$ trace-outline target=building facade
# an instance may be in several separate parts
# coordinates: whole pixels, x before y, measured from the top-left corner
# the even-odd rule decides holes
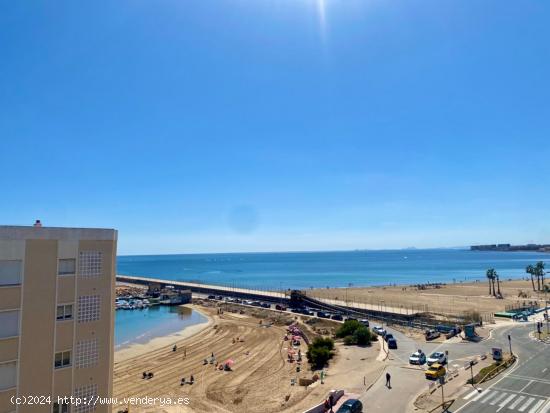
[[[111,397],[112,385],[114,346],[114,311],[117,231],[109,229],[94,229],[0,226],[0,412],[48,412],[63,413],[108,412],[112,406],[97,404],[96,397]],[[58,398],[67,396],[86,398],[87,403],[77,406]]]

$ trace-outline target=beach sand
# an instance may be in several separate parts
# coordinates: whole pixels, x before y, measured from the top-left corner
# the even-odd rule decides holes
[[[117,355],[114,371],[114,396],[120,399],[124,397],[189,397],[190,405],[181,407],[131,406],[131,412],[259,412],[295,412],[302,411],[322,401],[330,389],[345,386],[356,388],[361,386],[365,376],[376,375],[381,365],[376,359],[378,352],[378,345],[368,348],[347,348],[340,350],[327,370],[327,378],[324,384],[316,383],[307,388],[291,384],[291,379],[311,378],[313,374],[307,367],[305,360],[306,344],[301,345],[304,360],[301,371],[296,373],[296,363],[288,363],[286,356],[289,343],[283,340],[286,330],[286,325],[265,326],[265,321],[245,314],[227,312],[217,314],[218,307],[194,307],[209,316],[209,321],[198,330],[185,332],[174,342],[174,336],[160,339],[145,345],[134,346]],[[203,360],[210,357],[213,352],[217,361],[234,360],[233,372],[216,371],[214,364],[203,365]],[[365,370],[357,369],[357,374],[346,374],[350,363],[357,367],[357,360],[361,360]],[[196,381],[193,385],[180,386],[180,381],[183,376],[189,381],[191,373]],[[154,372],[154,378],[147,380],[141,379],[143,371]],[[288,323],[294,319],[295,315],[283,315]],[[178,348],[174,354],[172,347],[176,341]]]
[[[474,310],[484,314],[489,314],[505,310],[506,306],[534,300],[544,300],[544,294],[532,290],[531,281],[519,280],[502,280],[500,287],[504,299],[497,299],[489,295],[489,282],[453,283],[443,285],[439,288],[418,289],[413,286],[389,286],[316,289],[308,290],[307,294],[315,297],[322,298],[336,299],[346,301],[351,305],[355,303],[365,303],[370,304],[378,308],[391,307],[404,310],[427,311],[439,314],[455,315]],[[519,297],[525,293],[526,297]]]

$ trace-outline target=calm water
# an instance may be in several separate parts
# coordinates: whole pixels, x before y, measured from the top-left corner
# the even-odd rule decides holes
[[[206,322],[207,320],[203,315],[186,307],[168,306],[156,306],[145,309],[139,310],[117,310],[115,321],[115,351],[133,343],[143,343],[147,342],[153,338],[162,336],[180,331],[189,326]]]
[[[425,250],[352,251],[346,252],[197,254],[144,256],[120,256],[117,260],[118,274],[153,277],[176,280],[228,285],[246,288],[270,289],[324,287],[329,286],[334,287],[372,285],[380,285],[392,283],[401,284],[464,281],[484,278],[486,269],[494,267],[502,278],[517,278],[525,275],[524,269],[528,265],[542,260],[550,263],[550,254],[531,252],[473,252],[468,250],[434,249]]]

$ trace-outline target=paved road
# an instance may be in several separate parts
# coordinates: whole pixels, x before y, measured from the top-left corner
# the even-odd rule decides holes
[[[401,333],[387,327],[388,332],[392,333],[397,340],[398,344],[398,350],[390,350],[390,355],[386,371],[390,372],[392,388],[390,389],[385,386],[385,374],[373,385],[371,389],[360,397],[368,412],[406,412],[411,401],[431,383],[425,379],[423,370],[417,367],[411,368],[408,362],[409,356],[418,349],[422,349],[428,356],[434,351],[449,351],[449,366],[462,366],[468,357],[487,353],[489,348],[485,342],[475,343],[418,343]]]
[[[408,356],[420,347],[427,354],[436,351],[449,351],[449,366],[462,366],[468,358],[481,354],[490,353],[492,347],[502,347],[506,352],[508,348],[508,334],[511,334],[513,351],[520,358],[510,376],[491,383],[480,393],[474,390],[464,393],[459,400],[449,411],[464,413],[489,413],[517,411],[521,413],[550,413],[550,347],[530,340],[528,334],[533,328],[533,324],[523,324],[494,330],[491,338],[479,343],[418,343],[398,332],[387,329],[397,338],[399,349],[390,351],[390,358],[387,369],[392,377],[392,389],[386,388],[384,375],[360,398],[369,412],[407,412],[414,398],[427,387],[428,383],[424,377],[423,371],[408,368]]]
[[[511,334],[513,350],[518,356],[518,362],[506,375],[483,387],[481,392],[471,391],[464,394],[450,411],[464,413],[494,413],[498,412],[541,413],[550,413],[550,346],[533,341],[528,338],[528,334],[534,327],[530,324],[498,331],[494,341],[502,344],[507,342],[507,334]]]

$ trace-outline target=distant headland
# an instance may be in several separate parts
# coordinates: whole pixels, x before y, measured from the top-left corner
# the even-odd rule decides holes
[[[490,244],[488,245],[474,245],[470,247],[470,251],[531,251],[546,252],[550,252],[550,244],[530,244],[522,245],[500,244]]]

